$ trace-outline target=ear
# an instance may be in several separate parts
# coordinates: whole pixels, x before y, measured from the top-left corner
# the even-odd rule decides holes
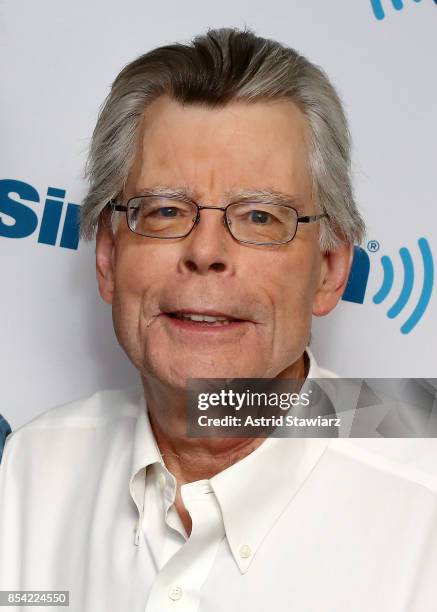
[[[101,216],[99,219],[96,240],[96,273],[99,291],[102,298],[106,303],[111,304],[113,299],[114,289],[114,235],[111,226],[106,217]]]
[[[313,314],[316,316],[323,316],[331,312],[341,298],[346,286],[353,258],[353,244],[343,243],[336,249],[322,254],[322,260],[319,284],[314,296],[313,305]]]

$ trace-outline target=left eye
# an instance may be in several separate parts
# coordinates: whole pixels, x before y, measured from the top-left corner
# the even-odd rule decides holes
[[[256,210],[252,210],[250,213],[250,220],[256,223],[260,224],[264,224],[271,220],[272,216],[271,214],[264,211]]]
[[[168,218],[177,216],[179,210],[175,207],[161,207],[155,211],[155,214]]]

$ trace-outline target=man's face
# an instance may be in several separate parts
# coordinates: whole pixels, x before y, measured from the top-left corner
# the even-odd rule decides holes
[[[113,303],[113,318],[117,337],[128,355],[143,376],[155,378],[172,387],[183,388],[188,377],[273,377],[298,360],[308,343],[315,296],[321,281],[323,258],[318,247],[319,223],[300,224],[293,242],[278,246],[257,246],[238,243],[225,228],[222,211],[204,210],[200,214],[200,222],[188,237],[181,239],[162,240],[136,235],[130,231],[124,218],[119,223],[111,249],[110,266],[99,283],[104,300]],[[283,193],[294,199],[302,214],[314,214],[304,118],[296,106],[288,101],[247,103],[236,102],[215,110],[195,105],[184,106],[164,96],[154,102],[145,112],[135,165],[130,174],[123,201],[158,186],[174,189],[189,189],[195,202],[221,207],[232,200],[232,193],[243,190],[265,190]],[[182,321],[174,315],[184,312],[223,315],[239,321],[210,325],[200,322]],[[101,230],[97,244],[97,258],[108,244],[108,230]]]

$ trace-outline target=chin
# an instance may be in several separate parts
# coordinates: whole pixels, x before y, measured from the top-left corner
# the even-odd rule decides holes
[[[241,378],[256,377],[260,375],[254,371],[253,366],[246,366],[242,365],[236,369],[235,364],[227,363],[221,364],[214,363],[210,364],[194,364],[190,367],[181,368],[176,370],[172,367],[166,369],[162,368],[155,370],[155,374],[161,381],[165,385],[182,390],[186,390],[188,379],[205,379],[228,378]]]

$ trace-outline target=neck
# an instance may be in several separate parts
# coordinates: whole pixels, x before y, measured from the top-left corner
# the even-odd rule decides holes
[[[176,495],[174,503],[188,537],[191,533],[192,519],[183,502],[181,495],[181,486],[186,483],[211,478],[245,457],[262,444],[264,438],[187,438],[186,432],[185,392],[178,390],[170,389],[158,381],[143,378],[144,391],[147,402],[149,416],[153,432],[166,466],[176,479],[177,483]],[[305,352],[301,357],[277,376],[281,378],[306,378],[309,365]]]
[[[184,391],[171,389],[157,381],[143,378],[143,385],[148,408],[149,417],[155,438],[167,468],[176,478],[178,485],[204,479],[208,479],[244,458],[262,444],[265,438],[187,438],[186,433],[186,420],[185,397]],[[298,360],[279,373],[278,378],[306,378],[309,367],[309,361],[305,352]]]

